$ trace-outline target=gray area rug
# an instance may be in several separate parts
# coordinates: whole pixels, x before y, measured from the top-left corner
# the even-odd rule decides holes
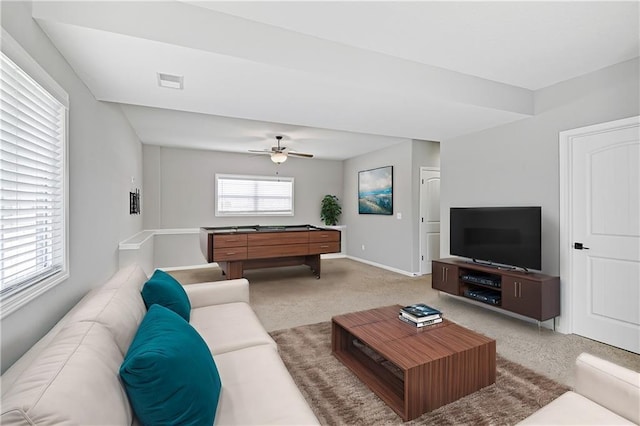
[[[321,423],[325,425],[378,425],[403,424],[401,418],[373,393],[339,361],[331,353],[331,325],[329,321],[271,332],[272,336],[278,344],[281,356],[299,388]],[[525,418],[566,391],[568,387],[538,374],[527,368],[497,356],[497,368],[496,383],[477,392],[404,424],[411,425],[427,424],[436,425],[512,425]]]

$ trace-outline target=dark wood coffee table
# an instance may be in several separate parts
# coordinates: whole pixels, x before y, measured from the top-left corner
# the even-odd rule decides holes
[[[404,323],[397,318],[401,305],[396,305],[332,317],[332,353],[350,369],[375,393],[384,401],[405,421],[411,420],[421,415],[494,383],[496,375],[496,344],[494,340],[460,326],[446,319],[437,325],[420,328]]]

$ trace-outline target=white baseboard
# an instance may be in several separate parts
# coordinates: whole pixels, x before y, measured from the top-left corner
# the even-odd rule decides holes
[[[162,267],[156,268],[165,271],[186,270],[195,269],[212,268],[220,266],[215,262],[210,263],[198,264],[184,266],[166,267]],[[322,254],[320,259],[331,259],[346,258],[346,255],[338,253],[332,254]]]
[[[321,259],[331,259],[346,258],[347,256],[343,253],[330,253],[328,254],[321,254]]]
[[[345,256],[346,258],[363,263],[383,269],[398,273],[406,276],[413,277],[419,276],[421,274],[414,272],[410,272],[395,268],[391,267],[387,265],[381,264],[367,260],[351,256]]]
[[[345,255],[340,253],[336,253],[332,254],[325,254],[321,255],[321,259],[335,259],[346,258],[394,272],[407,276],[415,277],[420,275],[417,273],[413,273],[402,270],[367,260]],[[219,267],[217,263],[213,262],[213,263],[198,264],[194,265],[170,267],[162,267],[156,268],[168,272],[182,270],[188,270]]]
[[[218,267],[219,265],[215,262],[211,263],[210,263],[191,265],[186,266],[166,267],[162,267],[156,268],[162,270],[166,272],[182,270],[188,270],[201,269]]]
[[[167,272],[171,271],[201,269],[218,267],[219,265],[215,262],[210,263],[198,264],[185,266],[167,267],[162,267],[156,268]],[[346,258],[346,255],[338,253],[333,253],[331,254],[322,254],[320,259],[331,259]]]

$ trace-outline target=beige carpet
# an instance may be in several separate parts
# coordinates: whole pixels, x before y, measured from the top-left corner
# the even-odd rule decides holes
[[[270,333],[278,344],[281,356],[297,385],[309,403],[321,423],[327,425],[380,425],[403,424],[402,419],[392,410],[331,354],[331,322],[314,324]],[[446,425],[513,425],[564,393],[568,388],[515,363],[509,362],[498,355],[496,383],[452,403],[425,414],[406,424],[411,425],[425,424]]]
[[[587,352],[640,372],[640,356],[635,354],[575,335],[564,335],[530,322],[515,318],[441,293],[431,289],[431,276],[410,277],[347,259],[329,259],[322,261],[322,277],[318,281],[305,266],[277,268],[245,271],[250,284],[251,304],[267,330],[272,331],[328,321],[335,315],[393,304],[404,305],[419,302],[423,302],[441,309],[447,318],[496,340],[498,354],[511,361],[516,362],[570,387],[573,383],[573,367],[577,356],[582,352]],[[170,272],[181,282],[186,283],[213,281],[224,279],[218,267]]]

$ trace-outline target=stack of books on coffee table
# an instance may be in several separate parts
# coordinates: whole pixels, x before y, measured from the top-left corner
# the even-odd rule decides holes
[[[420,303],[403,307],[400,310],[398,318],[404,322],[412,325],[416,327],[423,327],[437,324],[443,321],[442,316],[442,312],[425,304]]]

